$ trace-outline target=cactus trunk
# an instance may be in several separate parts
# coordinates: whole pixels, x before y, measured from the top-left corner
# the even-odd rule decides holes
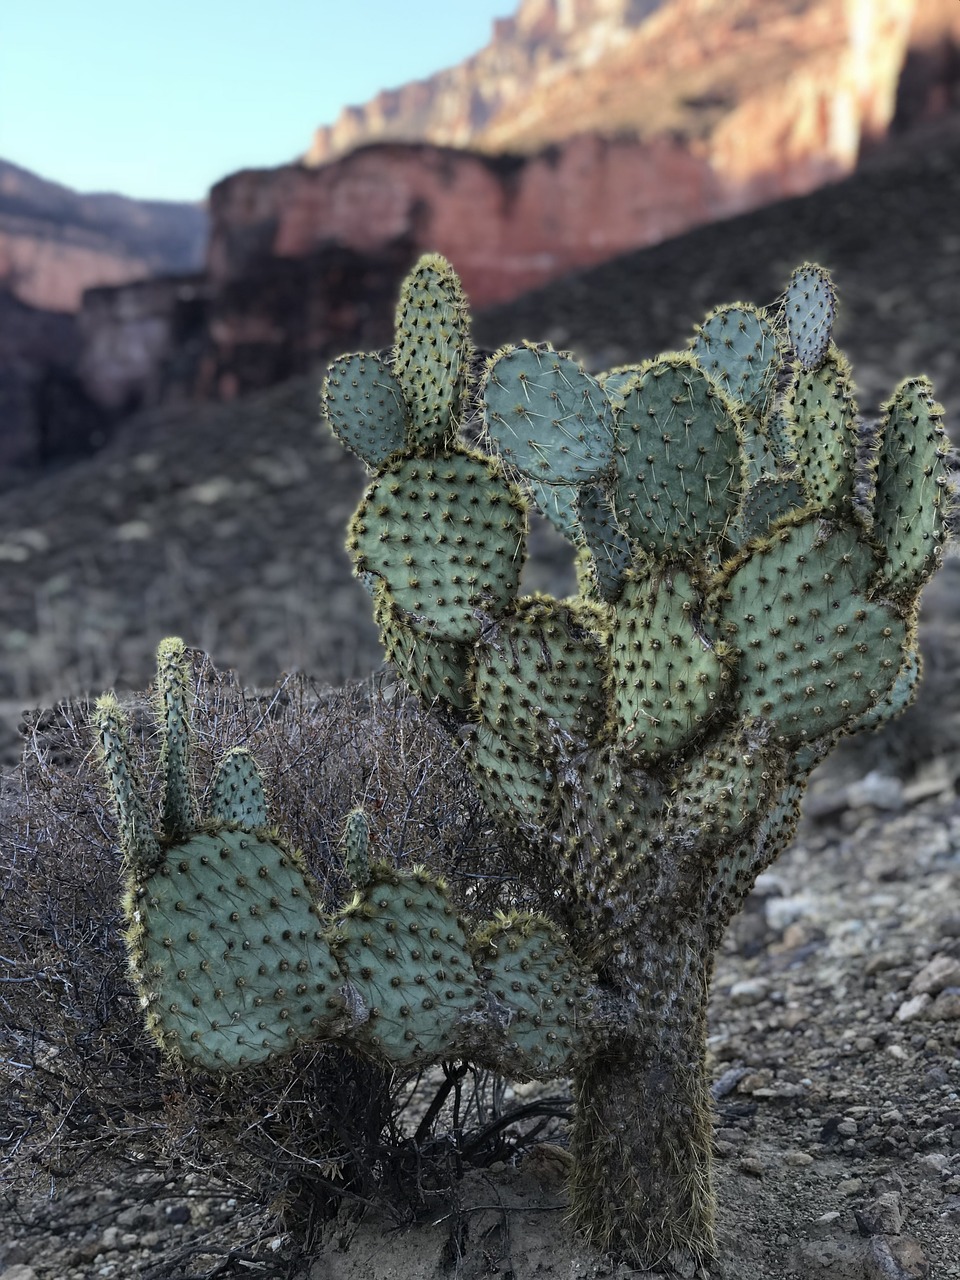
[[[571,1219],[593,1244],[641,1267],[655,1267],[665,1262],[704,1262],[715,1255],[713,1202],[711,1183],[711,1109],[705,1066],[706,1042],[706,1006],[710,975],[705,949],[695,929],[676,931],[670,943],[649,934],[645,947],[619,973],[606,975],[626,1003],[638,1010],[635,1022],[580,1061],[573,1080],[576,1105],[571,1150],[575,1158],[571,1186]]]

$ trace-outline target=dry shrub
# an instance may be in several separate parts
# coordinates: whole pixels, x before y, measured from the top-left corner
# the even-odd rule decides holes
[[[344,1199],[362,1203],[391,1195],[400,1219],[416,1214],[421,1196],[448,1185],[464,1162],[502,1158],[559,1113],[557,1101],[517,1108],[518,1129],[503,1112],[503,1085],[458,1063],[413,1079],[330,1046],[312,1047],[238,1078],[216,1079],[166,1062],[143,1027],[119,932],[120,857],[88,725],[89,705],[75,702],[26,721],[24,757],[0,797],[0,1140],[8,1189],[35,1187],[38,1178],[91,1180],[124,1164],[168,1180],[191,1170],[216,1179],[234,1194],[280,1213],[283,1226],[309,1245],[318,1226]],[[452,742],[414,703],[380,678],[340,691],[323,690],[301,676],[286,677],[272,691],[250,694],[196,653],[194,664],[195,777],[200,798],[216,761],[231,745],[249,746],[263,769],[275,819],[290,839],[306,851],[328,909],[335,909],[351,892],[337,847],[345,814],[358,802],[368,808],[376,851],[402,865],[422,863],[446,876],[465,916],[479,921],[499,906],[546,907],[550,895],[522,852],[490,824]],[[157,730],[149,697],[127,701],[138,762],[158,805]]]

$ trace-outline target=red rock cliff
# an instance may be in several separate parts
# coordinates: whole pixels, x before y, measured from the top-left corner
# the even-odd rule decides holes
[[[373,141],[420,141],[492,151],[534,150],[578,132],[624,133],[646,140],[666,132],[713,150],[718,164],[729,156],[730,140],[758,122],[765,125],[756,140],[757,165],[769,166],[771,144],[778,140],[803,151],[826,145],[837,159],[851,164],[861,137],[883,133],[892,116],[898,76],[913,27],[940,29],[952,20],[948,0],[522,0],[515,17],[496,22],[491,42],[475,56],[432,77],[382,93],[365,106],[347,108],[335,124],[317,130],[304,162],[315,166]]]

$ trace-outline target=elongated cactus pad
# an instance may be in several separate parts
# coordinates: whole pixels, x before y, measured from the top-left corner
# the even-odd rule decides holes
[[[614,732],[622,745],[640,760],[652,760],[677,751],[703,731],[710,718],[719,711],[730,683],[728,646],[710,632],[704,620],[704,605],[700,588],[688,570],[675,563],[662,563],[648,576],[630,575],[621,595],[611,639],[612,677],[614,693]]]
[[[877,466],[874,529],[877,540],[887,550],[881,572],[885,588],[899,597],[914,596],[939,563],[945,537],[946,491],[946,439],[942,424],[943,408],[935,401],[927,378],[914,378],[901,383],[885,407],[880,428],[882,439]]]
[[[463,413],[471,348],[467,307],[459,279],[447,261],[438,255],[425,255],[404,282],[397,313],[393,371],[402,388],[409,413],[407,444],[410,448],[442,449],[453,443]]]
[[[836,310],[836,295],[829,273],[815,264],[805,263],[794,271],[785,295],[783,308],[787,331],[801,367],[805,371],[816,369],[824,358],[829,347]]]

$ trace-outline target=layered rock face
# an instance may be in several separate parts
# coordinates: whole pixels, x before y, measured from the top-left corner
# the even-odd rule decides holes
[[[419,141],[489,151],[531,151],[581,132],[626,133],[642,142],[668,133],[702,152],[718,170],[757,173],[816,154],[849,170],[862,140],[884,132],[892,116],[898,78],[913,28],[936,31],[954,20],[947,0],[715,0],[522,0],[515,17],[497,21],[490,44],[459,66],[379,95],[365,106],[347,108],[335,124],[317,130],[303,161],[321,165],[360,145],[382,141]]]

